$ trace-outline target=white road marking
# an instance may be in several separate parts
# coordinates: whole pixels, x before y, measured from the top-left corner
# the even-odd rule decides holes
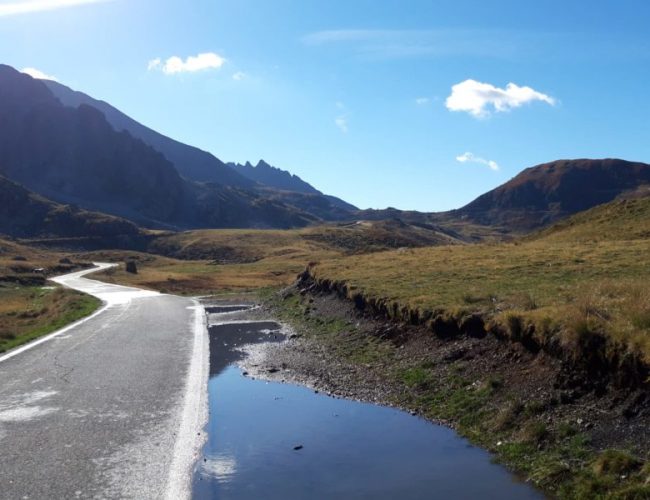
[[[205,433],[198,434],[197,430],[203,428],[207,422],[208,413],[207,398],[207,385],[209,369],[208,349],[208,340],[205,315],[203,307],[195,300],[193,328],[194,333],[191,362],[188,372],[179,429],[174,448],[173,459],[170,465],[166,495],[166,499],[173,500],[191,497],[191,476],[187,471],[191,471],[205,439]]]

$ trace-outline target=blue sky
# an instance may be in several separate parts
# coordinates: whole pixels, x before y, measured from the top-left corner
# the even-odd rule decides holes
[[[0,0],[0,61],[20,69],[34,68],[76,89],[105,100],[141,122],[176,139],[206,149],[225,161],[264,160],[297,174],[320,189],[363,207],[387,207],[433,211],[456,208],[516,175],[523,168],[559,158],[616,157],[650,162],[650,33],[650,1],[523,1],[255,0],[105,0]]]

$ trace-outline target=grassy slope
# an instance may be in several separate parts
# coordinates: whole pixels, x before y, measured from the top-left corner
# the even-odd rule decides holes
[[[100,260],[123,261],[129,259],[138,261],[138,275],[128,274],[123,268],[96,275],[100,279],[180,294],[203,294],[227,291],[245,291],[268,287],[285,286],[292,283],[309,262],[336,258],[357,252],[373,252],[389,248],[458,243],[455,239],[437,231],[395,222],[367,222],[342,225],[321,226],[297,230],[212,230],[192,231],[158,237],[151,250],[170,257],[165,257],[133,252],[95,252],[82,255],[87,260]]]
[[[361,292],[365,296],[394,302],[420,312],[442,310],[454,317],[478,313],[502,325],[507,331],[515,324],[535,324],[538,332],[560,332],[567,345],[586,329],[602,331],[617,342],[622,342],[631,350],[640,354],[650,363],[650,269],[646,264],[650,243],[643,228],[647,223],[646,210],[623,210],[622,231],[614,231],[620,224],[611,219],[611,212],[620,213],[616,204],[578,216],[563,224],[569,229],[553,229],[525,242],[455,247],[440,247],[387,252],[361,256],[350,256],[323,261],[314,267],[312,271],[316,278],[347,283],[350,295]],[[604,229],[604,221],[608,221],[609,229]],[[630,235],[634,239],[618,239]]]
[[[549,242],[566,242],[571,243],[605,241],[626,241],[650,238],[650,197],[637,198],[618,200],[589,210],[578,214],[549,228],[530,236],[529,240],[537,240],[542,239]]]
[[[62,255],[30,247],[0,238],[0,353],[56,330],[93,312],[101,304],[97,299],[75,291],[47,286],[45,279],[48,274],[60,274],[76,269],[75,264],[60,264]],[[45,268],[44,274],[31,272],[36,268]]]
[[[293,230],[258,230],[250,229],[228,230],[208,230],[190,231],[163,237],[152,243],[151,250],[169,256],[188,259],[213,259],[226,262],[248,262],[271,256],[283,255],[298,252],[310,254],[326,251],[333,251],[349,253],[365,253],[395,248],[460,243],[455,238],[436,230],[394,221],[363,221],[352,223],[325,225]]]

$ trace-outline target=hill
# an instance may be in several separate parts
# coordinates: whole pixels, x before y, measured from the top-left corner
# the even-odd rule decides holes
[[[293,230],[206,230],[192,231],[160,236],[151,242],[150,251],[170,257],[185,259],[209,259],[222,263],[240,263],[253,262],[275,255],[286,255],[297,252],[301,254],[303,266],[317,254],[321,254],[325,251],[331,254],[349,254],[373,252],[406,247],[410,248],[443,244],[447,245],[462,243],[448,235],[437,231],[412,225],[399,221],[361,221],[352,223],[323,225]]]
[[[531,235],[526,239],[553,242],[565,241],[570,242],[629,241],[650,238],[650,197],[624,197],[609,203],[597,206],[589,210],[582,212]]]
[[[622,193],[636,189],[641,185],[650,183],[650,165],[638,162],[633,162],[617,159],[580,159],[576,160],[560,160],[528,168],[523,171],[510,181],[482,195],[467,205],[448,214],[480,224],[494,226],[502,226],[516,232],[526,232],[552,223],[560,219],[576,213],[613,200]]]
[[[127,247],[131,248],[144,247],[145,237],[139,228],[131,222],[120,218],[100,213],[87,211],[73,206],[58,204],[33,193],[1,176],[0,177],[0,233],[18,238],[67,239],[67,245],[77,244],[86,247],[122,248]]]

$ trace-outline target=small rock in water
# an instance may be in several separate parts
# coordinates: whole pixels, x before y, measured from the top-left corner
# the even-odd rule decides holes
[[[297,445],[292,448],[297,451],[297,450],[301,450],[303,447],[303,445]]]
[[[242,374],[244,376],[248,376],[249,373],[247,371],[243,371]]]

